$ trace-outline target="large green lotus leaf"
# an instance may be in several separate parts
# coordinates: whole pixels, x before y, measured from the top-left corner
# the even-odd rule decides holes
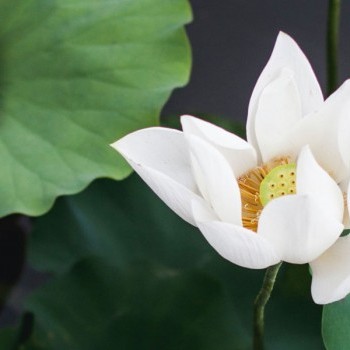
[[[322,327],[322,332],[325,345],[328,350],[348,350],[350,347],[350,298],[349,296],[344,299],[334,303],[324,306],[323,310]]]
[[[137,176],[133,176],[122,182],[113,182],[109,180],[99,180],[82,193],[68,198],[60,198],[51,212],[37,220],[30,246],[30,260],[38,269],[52,271],[58,277],[45,290],[44,295],[39,291],[32,308],[36,315],[37,325],[34,338],[38,341],[53,330],[67,329],[78,337],[82,325],[72,323],[71,317],[79,318],[96,326],[97,320],[112,318],[116,313],[112,307],[107,315],[108,305],[117,303],[126,314],[125,318],[111,320],[107,327],[95,332],[96,338],[111,339],[112,334],[119,334],[112,342],[124,341],[131,345],[125,349],[139,349],[135,343],[139,336],[146,349],[163,348],[157,346],[155,334],[162,339],[167,338],[169,349],[188,349],[179,345],[186,341],[189,349],[251,349],[252,304],[262,282],[263,272],[240,268],[224,260],[210,247],[197,229],[182,221],[163,204]],[[298,267],[286,265],[281,271],[271,300],[266,311],[266,335],[269,349],[304,350],[320,349],[322,345],[320,333],[321,308],[313,304],[310,295],[310,278],[307,266]],[[85,292],[93,291],[95,306],[102,314],[98,316],[93,309],[89,320],[86,309],[83,313],[76,308],[63,307],[58,300],[69,298],[75,291],[79,283],[67,276],[78,275],[76,268],[82,259],[88,259],[91,255],[120,272],[111,273],[112,277],[106,279],[116,291],[107,295],[109,287],[101,280],[98,272],[93,273],[82,283]],[[211,307],[210,313],[203,315],[195,308],[203,302]],[[198,328],[192,328],[198,324],[197,312],[204,325]],[[62,347],[62,334],[55,339]],[[169,336],[171,324],[174,332],[174,336]],[[217,339],[217,346],[209,339]],[[180,313],[187,308],[188,314]],[[130,292],[134,297],[129,300]],[[71,298],[70,304],[76,305]],[[120,280],[120,285],[113,287]]]
[[[174,88],[187,82],[190,64],[190,50],[183,26],[191,17],[188,0],[0,0],[0,157],[2,164],[0,175],[1,198],[0,205],[0,216],[15,212],[38,215],[48,210],[57,196],[78,192],[94,179],[100,177],[121,179],[130,173],[129,165],[107,145],[133,130],[157,124],[160,110]]]

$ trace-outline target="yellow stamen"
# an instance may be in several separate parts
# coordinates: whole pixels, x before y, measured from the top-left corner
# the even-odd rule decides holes
[[[244,227],[251,230],[256,232],[258,225],[259,217],[263,208],[260,197],[260,186],[262,182],[272,169],[282,165],[290,164],[291,162],[290,157],[280,157],[272,160],[271,161],[253,169],[242,175],[238,180],[238,184],[240,189],[242,206],[242,222]]]

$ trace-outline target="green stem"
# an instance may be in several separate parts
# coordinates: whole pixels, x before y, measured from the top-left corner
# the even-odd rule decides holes
[[[270,298],[276,279],[279,270],[283,262],[277,264],[268,268],[265,274],[262,286],[255,300],[254,305],[254,317],[253,332],[254,336],[253,341],[253,350],[264,350],[263,334],[264,336],[264,315],[265,307],[267,303]]]
[[[336,90],[338,84],[337,80],[338,80],[338,36],[339,32],[340,14],[341,0],[329,0],[328,13],[327,46],[327,81],[328,95],[329,95]]]

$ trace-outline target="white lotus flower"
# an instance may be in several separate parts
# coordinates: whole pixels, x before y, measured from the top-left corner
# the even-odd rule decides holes
[[[157,127],[140,130],[126,136],[112,145],[122,154],[133,168],[163,201],[183,219],[197,226],[214,249],[226,259],[240,266],[251,268],[265,268],[282,261],[299,264],[311,262],[313,273],[312,293],[316,302],[327,303],[350,291],[350,238],[342,238],[334,245],[343,230],[344,197],[339,185],[349,177],[350,144],[348,136],[350,119],[350,84],[346,83],[324,102],[320,88],[309,63],[297,44],[286,34],[280,33],[271,57],[256,84],[249,105],[247,128],[248,142],[212,124],[190,116],[181,117],[183,132],[166,128]]]

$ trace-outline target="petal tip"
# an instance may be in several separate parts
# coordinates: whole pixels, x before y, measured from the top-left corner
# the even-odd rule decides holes
[[[283,31],[281,30],[280,30],[277,37],[277,41],[280,37],[283,41],[283,39],[289,40],[287,39],[291,39],[290,35],[289,35]]]
[[[200,118],[194,117],[195,116],[184,114],[186,115],[181,115],[180,117],[180,121],[183,127],[184,122],[185,123],[190,122],[194,120],[198,120]]]
[[[119,140],[118,140],[110,144],[108,145],[116,150],[118,150]]]
[[[311,156],[314,160],[314,157],[309,144],[304,144],[306,145],[303,145],[300,151],[298,156],[298,160],[302,157],[306,156],[304,155]]]
[[[290,45],[297,46],[299,49],[299,47],[295,40],[288,34],[282,31],[279,31],[276,41],[276,43],[286,43]]]
[[[125,157],[127,153],[127,142],[126,142],[129,137],[130,134],[129,134],[108,145]]]

